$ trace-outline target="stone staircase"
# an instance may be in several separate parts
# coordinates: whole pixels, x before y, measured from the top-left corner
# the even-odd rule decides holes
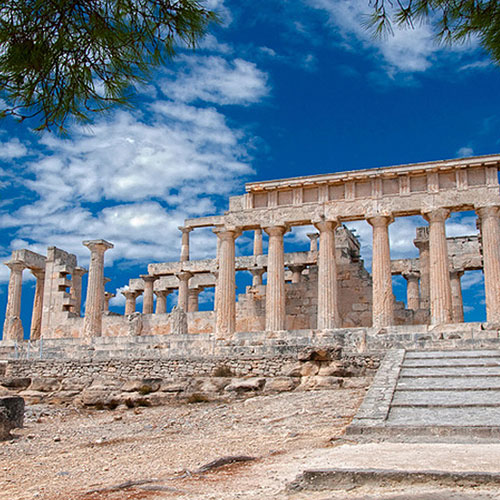
[[[425,441],[453,441],[500,440],[500,350],[494,349],[466,350],[416,350],[392,349],[385,357],[358,413],[347,430],[346,435],[364,440]]]

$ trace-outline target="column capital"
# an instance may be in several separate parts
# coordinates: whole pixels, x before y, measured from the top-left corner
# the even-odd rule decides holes
[[[497,217],[498,219],[500,212],[500,206],[492,205],[488,206],[486,206],[476,207],[475,210],[480,219],[484,219],[490,217]]]
[[[106,250],[114,248],[113,244],[103,239],[97,239],[95,240],[85,240],[81,243],[85,246],[92,252],[100,252],[104,253]]]
[[[448,218],[450,214],[450,210],[446,208],[438,208],[429,210],[422,212],[422,217],[430,223],[433,222],[445,222],[447,218]]]
[[[178,229],[183,233],[188,233],[192,232],[194,228],[193,228],[189,226],[178,226]]]
[[[127,299],[134,299],[138,297],[142,292],[143,291],[131,290],[124,290],[120,293]]]
[[[25,269],[27,268],[27,267],[24,262],[20,261],[9,261],[4,263],[11,271],[16,272],[21,272]]]
[[[44,280],[45,276],[45,270],[37,269],[30,269],[30,270],[34,277],[38,280]]]
[[[166,297],[172,293],[174,291],[171,289],[166,289],[162,290],[154,290],[154,294],[158,297]]]
[[[452,269],[454,270],[450,270],[450,274],[451,278],[461,278],[464,274],[464,270],[462,269]]]
[[[282,236],[289,230],[288,226],[284,225],[276,225],[272,226],[269,226],[261,228],[270,236]]]
[[[307,266],[303,264],[289,264],[291,265],[287,265],[290,271],[295,272],[302,272]]]
[[[366,221],[373,227],[386,227],[393,222],[394,222],[394,217],[391,215],[383,214],[379,214],[381,215],[377,215],[371,216],[366,218]]]
[[[80,277],[88,273],[88,270],[82,267],[75,267],[73,270],[72,275],[75,276],[80,276]]]
[[[329,220],[313,221],[313,226],[321,232],[328,231],[334,231],[339,225],[340,224],[338,219],[336,220]]]
[[[319,233],[306,233],[307,237],[311,240],[317,240],[319,237],[320,236]]]
[[[234,240],[242,234],[242,230],[240,228],[232,227],[221,226],[217,226],[212,230],[214,234],[216,234],[219,239],[224,240]]]
[[[193,275],[194,274],[188,271],[182,271],[174,275],[181,281],[188,281]]]
[[[146,283],[154,283],[158,278],[159,280],[159,276],[151,275],[147,274],[149,275],[140,275],[140,278]]]
[[[420,277],[420,272],[415,270],[411,270],[413,271],[406,271],[401,273],[401,274],[405,280],[409,281],[412,280],[418,280]]]

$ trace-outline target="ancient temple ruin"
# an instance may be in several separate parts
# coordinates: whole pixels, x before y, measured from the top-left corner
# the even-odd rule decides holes
[[[489,325],[500,325],[500,200],[498,174],[500,155],[488,156],[336,173],[246,184],[246,194],[229,198],[229,211],[221,215],[186,220],[182,228],[181,258],[177,262],[149,263],[146,274],[130,279],[123,315],[109,312],[109,301],[113,294],[105,291],[104,253],[114,246],[105,240],[84,241],[91,255],[88,271],[78,265],[76,256],[51,246],[45,256],[26,250],[15,250],[6,265],[11,269],[3,342],[21,341],[29,335],[23,331],[20,316],[23,269],[29,269],[37,279],[29,339],[117,337],[180,334],[213,334],[215,339],[231,339],[236,332],[312,331],[313,335],[341,328],[372,328],[376,333],[394,325],[443,325],[464,322],[460,277],[468,270],[482,270],[484,274],[487,321]],[[422,215],[429,225],[418,229],[414,241],[419,253],[419,258],[391,260],[388,228],[396,217]],[[218,244],[215,259],[190,260],[189,241],[192,230],[211,227]],[[480,235],[446,238],[445,223],[451,212],[476,211]],[[343,223],[365,219],[373,228],[372,273],[368,272],[361,257],[359,240]],[[283,237],[292,227],[313,225],[309,251],[284,253]],[[245,231],[254,231],[253,255],[235,257],[235,239]],[[407,305],[395,301],[392,288],[392,275],[402,275],[407,283]],[[198,311],[198,296],[205,288],[215,288],[214,311]],[[236,298],[235,274],[238,270],[252,273],[252,285]],[[88,273],[85,315],[81,317],[82,279]],[[178,290],[178,305],[171,311],[167,311],[167,295]],[[268,235],[268,252],[263,253],[263,231]],[[142,313],[136,312],[136,300],[143,295]]]

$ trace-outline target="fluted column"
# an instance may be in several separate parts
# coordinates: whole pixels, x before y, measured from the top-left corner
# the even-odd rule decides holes
[[[306,266],[304,265],[289,265],[287,266],[292,273],[292,283],[300,283],[302,279],[302,273]]]
[[[124,315],[127,316],[136,312],[136,299],[141,293],[140,291],[124,290],[120,294],[124,295],[126,300],[125,305],[125,310]]]
[[[189,234],[193,229],[189,227],[187,227],[179,226],[178,229],[182,232],[181,249],[180,261],[182,262],[185,261],[189,261],[190,257],[189,240],[190,239]]]
[[[463,276],[464,272],[460,270],[453,270],[450,274],[451,283],[452,303],[452,317],[453,323],[460,323],[464,322],[464,313],[462,292],[461,283],[461,277]]]
[[[22,285],[22,273],[26,266],[22,262],[16,261],[4,263],[10,268],[10,275],[8,287],[8,292],[7,305],[3,333],[3,340],[15,340],[19,341],[23,340],[23,329],[20,317],[21,307]]]
[[[390,216],[381,215],[369,218],[367,220],[373,228],[372,274],[373,290],[372,319],[372,325],[377,328],[382,327],[389,326],[394,323],[394,298],[392,288],[392,280],[390,256],[390,249],[388,227],[393,220]]]
[[[258,229],[254,230],[254,238],[253,255],[255,256],[262,255],[263,253],[263,246],[262,229]]]
[[[202,291],[202,289],[198,287],[194,287],[196,288],[190,288],[188,292],[188,312],[197,312],[199,309],[199,300],[198,302],[199,295]]]
[[[182,271],[182,272],[175,274],[179,281],[178,296],[178,301],[177,306],[184,311],[188,313],[188,299],[189,281],[193,274],[187,271]]]
[[[429,260],[430,264],[429,268],[430,278],[430,302],[431,324],[435,325],[451,323],[452,317],[451,285],[449,267],[449,261],[445,229],[445,222],[449,215],[449,210],[440,208],[424,214],[424,218],[429,222]]]
[[[102,317],[104,309],[104,254],[108,249],[113,248],[113,244],[101,239],[99,240],[87,240],[82,244],[91,250],[85,312],[83,331],[83,336],[87,338],[94,337],[102,335]]]
[[[419,286],[419,280],[420,274],[417,272],[405,272],[401,274],[405,279],[407,283],[407,308],[411,310],[415,310],[419,309],[420,305]]]
[[[480,219],[483,261],[483,266],[485,289],[485,294],[487,321],[494,323],[500,323],[500,239],[499,216],[500,207],[496,206],[485,207],[477,208],[476,211]]]
[[[255,286],[262,285],[263,279],[262,281],[262,277],[265,271],[265,268],[251,268],[249,270],[252,275],[252,286]]]
[[[144,283],[143,304],[143,314],[153,314],[154,310],[154,283],[160,276],[144,275],[140,275],[140,276]]]
[[[420,288],[420,309],[429,309],[430,305],[430,271],[429,250],[428,227],[417,228],[417,236],[414,242],[419,251]]]
[[[318,240],[320,235],[317,233],[307,233],[307,236],[310,240],[310,250],[308,251],[315,252],[318,250]]]
[[[74,306],[72,307],[72,311],[79,316],[81,316],[81,311],[82,289],[82,279],[83,275],[87,273],[87,270],[81,267],[77,267],[73,270],[72,277],[72,284],[70,294],[74,301]]]
[[[109,303],[111,299],[112,298],[116,296],[117,295],[110,292],[105,292],[104,295],[104,312],[109,312]]]
[[[266,292],[266,331],[274,331],[285,330],[286,319],[285,300],[284,261],[284,251],[283,236],[287,229],[284,225],[279,225],[265,228],[264,229],[269,236],[268,253],[267,281]]]
[[[228,230],[224,228],[213,229],[219,241],[219,250],[218,273],[215,296],[216,300],[215,308],[216,314],[216,335],[225,337],[231,335],[235,332],[236,318],[236,293],[235,270],[235,239],[240,233],[235,230]]]
[[[31,325],[30,332],[30,340],[38,340],[41,335],[41,329],[43,306],[43,299],[45,275],[45,270],[36,270],[32,269],[31,271],[36,279],[36,283],[34,299],[33,304]]]
[[[158,290],[153,292],[156,296],[156,305],[155,314],[166,314],[167,312],[167,297],[172,291],[173,290]]]
[[[321,330],[326,329],[332,329],[340,326],[340,321],[338,305],[337,280],[337,268],[335,254],[335,230],[338,225],[338,221],[321,221],[313,225],[320,231],[319,241],[318,270],[318,299],[317,322],[317,328]]]

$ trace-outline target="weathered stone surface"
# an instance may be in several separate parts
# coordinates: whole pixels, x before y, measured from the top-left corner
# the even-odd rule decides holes
[[[24,417],[24,407],[25,407],[23,398],[18,396],[9,396],[7,397],[0,397],[0,440],[7,439],[10,435],[10,431],[15,428],[23,427]]]
[[[303,377],[300,384],[297,388],[297,390],[309,390],[338,388],[342,387],[343,383],[343,379],[338,377],[324,376],[319,376],[311,376]]]
[[[31,379],[31,383],[29,387],[29,391],[49,392],[53,392],[58,390],[61,386],[61,382],[58,378],[44,377],[35,377]]]
[[[265,392],[269,393],[273,393],[291,391],[295,389],[299,385],[299,380],[295,377],[276,377],[267,379],[264,388]]]
[[[304,377],[307,376],[313,376],[318,374],[319,370],[319,363],[312,361],[308,361],[302,365],[300,372],[300,375]]]
[[[2,377],[0,380],[0,385],[4,386],[4,387],[18,390],[27,388],[31,382],[31,378],[25,377]]]
[[[225,392],[234,392],[238,394],[249,392],[256,392],[261,390],[264,386],[266,382],[266,378],[256,377],[245,379],[234,379],[230,384],[225,387]]]

